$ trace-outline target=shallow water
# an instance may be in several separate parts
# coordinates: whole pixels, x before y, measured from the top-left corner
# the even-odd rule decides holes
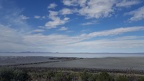
[[[22,66],[25,67],[49,67],[54,68],[52,67],[63,68],[90,68],[105,69],[113,69],[128,70],[144,70],[144,57],[117,57],[113,58],[90,58],[82,59],[78,60],[66,61],[51,63],[38,64],[30,65]]]
[[[43,56],[58,57],[74,57],[89,58],[94,58],[109,57],[144,57],[144,53],[0,53],[0,56]]]

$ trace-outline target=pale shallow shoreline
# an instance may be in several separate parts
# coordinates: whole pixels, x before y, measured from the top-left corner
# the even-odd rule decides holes
[[[113,58],[115,57],[111,58],[112,57],[108,58],[88,58],[75,60],[67,61],[58,62],[50,63],[37,64],[31,65],[26,65],[23,67],[45,67],[56,68],[54,67],[59,68],[93,68],[108,69],[113,69],[128,70],[144,70],[144,57],[117,57]]]
[[[144,57],[144,53],[53,53],[41,52],[43,53],[39,52],[41,53],[38,52],[34,53],[36,52],[32,53],[34,52],[30,53],[32,52],[28,53],[23,52],[25,53],[14,52],[10,53],[12,52],[8,53],[0,53],[0,56],[14,56],[12,57],[17,56],[32,56],[36,57],[37,56],[52,57],[71,57],[86,58],[97,58],[112,57]]]
[[[19,59],[17,58],[14,62],[10,61],[11,63],[7,63],[9,62],[8,60],[5,65],[9,65],[13,66],[13,65],[17,67],[26,67],[30,68],[28,67],[43,68],[80,68],[97,69],[111,69],[128,70],[140,70],[144,71],[144,57],[114,57],[98,58],[72,58],[62,57],[64,58],[60,57],[58,59],[58,57],[24,57],[23,61],[21,56],[21,58]],[[3,66],[5,62],[3,59]],[[2,60],[0,64],[1,66],[2,64]],[[6,59],[9,60],[9,59],[10,58]],[[31,58],[32,58],[34,59],[32,60]],[[27,59],[29,58],[29,60]],[[25,61],[27,62],[24,62]]]

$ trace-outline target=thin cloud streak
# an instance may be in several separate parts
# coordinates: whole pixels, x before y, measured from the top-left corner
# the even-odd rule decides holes
[[[48,35],[37,34],[33,35],[29,35],[25,36],[25,40],[28,42],[31,42],[37,44],[41,43],[42,44],[43,42],[43,45],[49,44],[52,45],[61,45],[65,44],[64,45],[73,43],[80,42],[85,40],[90,39],[97,37],[104,36],[113,36],[126,33],[131,32],[139,31],[143,31],[144,29],[144,27],[142,26],[138,26],[136,27],[130,27],[124,28],[120,28],[109,30],[107,30],[99,32],[94,32],[87,34],[83,34],[75,36],[61,35],[56,34]],[[32,41],[37,40],[34,42]]]
[[[132,17],[128,20],[131,21],[136,21],[144,19],[144,6],[142,7],[141,7],[135,10],[125,14],[127,15],[131,15]]]

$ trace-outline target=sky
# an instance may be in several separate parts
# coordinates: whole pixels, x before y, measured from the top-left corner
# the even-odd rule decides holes
[[[79,52],[100,53],[106,52],[113,53],[139,53],[144,52],[144,0],[0,0],[0,52],[22,52],[26,51],[39,52]]]

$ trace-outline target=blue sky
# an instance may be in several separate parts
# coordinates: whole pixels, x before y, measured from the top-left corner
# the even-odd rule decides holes
[[[0,0],[0,52],[17,52],[26,51],[61,52],[93,52],[97,53],[102,52],[125,52],[127,53],[144,52],[144,0]]]

